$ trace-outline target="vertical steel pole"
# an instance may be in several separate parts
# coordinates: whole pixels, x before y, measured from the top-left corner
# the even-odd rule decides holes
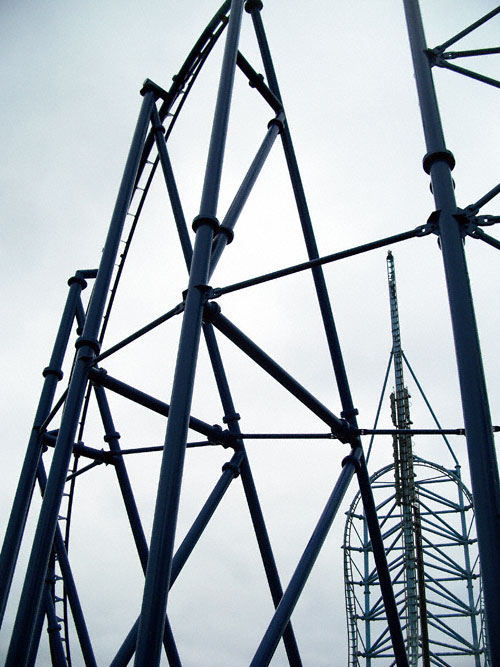
[[[420,10],[417,0],[404,0],[404,5],[427,151],[424,161],[424,170],[430,174],[436,207],[439,214],[439,231],[452,323],[467,443],[472,489],[474,500],[488,634],[492,663],[500,666],[500,578],[498,574],[498,560],[500,552],[500,485],[494,441],[478,335],[460,225],[451,172],[455,160],[446,147],[429,60],[426,54],[426,43]]]
[[[199,214],[193,224],[196,235],[177,358],[155,510],[136,650],[135,667],[154,667],[159,664],[160,653],[171,572],[173,551],[189,418],[201,330],[201,322],[209,272],[211,246],[214,234],[218,227],[216,216],[224,152],[235,71],[242,11],[242,0],[233,0],[230,15],[222,66]]]
[[[82,404],[88,377],[89,363],[99,351],[97,338],[125,219],[133,189],[141,153],[155,99],[154,92],[146,90],[115,207],[103,252],[82,336],[77,342],[77,355],[56,445],[28,566],[6,662],[6,667],[25,667],[34,626],[42,596],[46,571],[58,519],[58,514]]]
[[[26,521],[35,480],[41,449],[41,438],[40,427],[47,417],[51,409],[57,384],[62,378],[62,365],[81,292],[86,286],[86,280],[78,273],[68,281],[70,287],[58,332],[48,367],[43,371],[44,383],[37,410],[8,524],[0,557],[0,628],[2,622]]]

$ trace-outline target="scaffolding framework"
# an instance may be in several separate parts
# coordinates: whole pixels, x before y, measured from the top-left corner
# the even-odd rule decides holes
[[[352,479],[356,477],[383,605],[388,651],[397,667],[416,664],[416,632],[411,626],[417,612],[408,607],[409,652],[404,637],[391,563],[387,559],[374,494],[376,479],[370,482],[355,408],[322,266],[413,238],[436,234],[439,238],[446,275],[463,408],[482,577],[486,625],[491,630],[500,627],[500,580],[495,569],[500,543],[500,485],[483,369],[463,246],[466,233],[498,248],[500,243],[479,227],[499,220],[477,214],[500,190],[500,184],[464,211],[457,208],[451,174],[455,161],[444,140],[432,78],[432,66],[445,67],[498,87],[500,83],[449,63],[461,54],[446,49],[500,12],[500,7],[434,50],[427,49],[417,0],[403,0],[426,141],[425,171],[430,175],[436,208],[427,222],[409,230],[320,258],[290,131],[262,18],[260,0],[224,2],[196,43],[168,91],[148,79],[141,90],[142,103],[98,270],[78,270],[70,280],[68,296],[49,364],[44,371],[44,383],[0,558],[0,619],[4,616],[35,484],[43,495],[5,666],[11,667],[35,664],[44,625],[48,628],[51,661],[59,667],[73,664],[69,627],[73,627],[84,664],[98,665],[67,551],[75,481],[102,463],[114,471],[144,577],[142,600],[135,623],[116,650],[113,667],[133,662],[138,667],[159,665],[163,651],[170,665],[183,664],[167,611],[170,592],[234,479],[240,478],[275,611],[262,637],[257,638],[251,667],[268,666],[282,640],[289,665],[299,666],[302,660],[291,618]],[[341,471],[286,588],[282,584],[245,446],[250,439],[335,439],[347,448]],[[338,412],[323,403],[223,313],[223,296],[303,271],[311,275],[341,406]],[[106,349],[105,338],[129,252],[156,172],[163,177],[189,278],[181,299],[162,315]],[[214,290],[210,281],[267,158],[280,138],[308,257],[307,261]],[[186,100],[214,46],[222,36],[225,42],[199,210],[189,232],[167,144]],[[219,341],[230,342],[309,411],[320,426],[315,433],[242,433]],[[138,450],[122,448],[112,409],[112,394],[167,420],[164,446],[138,448],[143,453],[161,450],[162,458],[149,543],[127,470],[126,457]],[[228,210],[221,214],[219,196],[235,76],[242,76],[274,115]],[[169,404],[106,372],[106,360],[149,333],[180,320],[181,325]],[[178,517],[187,448],[212,447],[232,450],[219,478],[180,545],[176,543]],[[223,413],[222,423],[214,425],[192,414],[193,389],[202,339],[207,351]],[[405,397],[395,393],[401,505],[411,504],[416,493],[409,475],[402,441],[408,441]],[[238,49],[242,20],[251,20],[264,71],[262,76]],[[85,444],[86,423],[92,410],[100,423],[107,447],[103,451]],[[55,395],[76,324],[75,354],[64,390]],[[500,664],[500,637],[489,632],[491,665]],[[409,539],[404,538],[406,565],[416,562]],[[418,563],[409,570],[415,590],[419,585]],[[90,281],[93,289],[85,305],[81,295]],[[47,450],[52,451],[50,470],[46,473]]]

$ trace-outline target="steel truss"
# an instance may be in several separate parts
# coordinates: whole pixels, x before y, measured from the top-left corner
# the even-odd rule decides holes
[[[500,545],[498,475],[493,452],[493,437],[462,243],[464,214],[456,208],[451,178],[452,158],[444,143],[416,2],[405,2],[428,150],[424,165],[432,179],[437,211],[427,224],[387,239],[379,240],[320,259],[261,14],[262,2],[249,0],[244,5],[252,20],[265,74],[263,78],[237,49],[244,6],[243,0],[224,3],[199,39],[168,91],[148,80],[142,90],[143,101],[98,270],[78,271],[70,281],[69,294],[49,365],[44,372],[45,380],[0,559],[0,608],[3,616],[36,480],[44,495],[6,662],[9,667],[34,664],[45,618],[48,624],[52,662],[56,665],[72,664],[66,636],[61,636],[57,605],[68,604],[85,665],[97,664],[69,561],[60,516],[69,524],[74,481],[98,464],[108,464],[115,472],[145,580],[142,602],[135,623],[111,662],[115,666],[128,664],[135,653],[135,666],[159,665],[163,645],[170,665],[182,664],[166,613],[169,592],[234,478],[241,478],[275,611],[250,665],[268,665],[282,638],[290,666],[302,664],[290,618],[316,560],[353,475],[357,477],[376,564],[396,665],[408,665],[400,622],[360,437],[357,420],[322,268],[322,264],[434,231],[440,237],[448,284],[462,394],[481,556],[487,621],[490,627],[498,627],[500,594],[494,559]],[[285,591],[282,587],[247,456],[241,429],[215,332],[229,340],[314,414],[329,431],[313,436],[335,438],[350,448],[331,494]],[[216,297],[298,271],[311,271],[341,402],[341,415],[335,414],[221,313]],[[103,350],[104,335],[135,230],[158,166],[165,181],[189,278],[182,301],[113,347]],[[214,291],[210,286],[211,276],[225,248],[233,239],[234,227],[275,140],[280,136],[309,259],[306,263]],[[210,52],[225,30],[225,45],[199,212],[193,221],[194,243],[188,230],[167,147],[168,141],[185,101]],[[121,450],[108,399],[114,392],[158,415],[168,416],[151,538],[148,545],[124,461],[131,450]],[[257,153],[221,223],[218,219],[220,183],[234,79],[238,69],[274,113]],[[161,325],[176,319],[182,320],[170,405],[106,373],[103,361]],[[195,521],[174,555],[174,546],[188,432],[202,435],[202,442],[189,442],[188,446],[213,445],[231,448],[233,453]],[[202,334],[206,344],[224,414],[223,425],[212,425],[190,414],[193,386]],[[84,443],[85,425],[94,396],[108,448],[103,452]],[[75,322],[79,330],[68,386],[55,402],[56,385],[62,378],[63,361]],[[499,191],[498,187],[468,210],[468,220],[481,223],[477,210]],[[86,309],[81,294],[90,279],[95,282]],[[497,636],[491,644],[493,664],[500,662]],[[49,474],[45,472],[43,451],[53,450]],[[57,593],[61,580],[65,583],[62,596]],[[284,433],[277,436],[295,438],[298,434]],[[82,457],[91,462],[79,468]]]
[[[404,366],[405,362],[439,430],[440,425],[402,350],[394,258],[389,250],[387,262],[393,347],[388,368],[394,366],[395,391],[390,395],[392,419],[396,431],[393,435],[393,462],[374,473],[370,479],[373,488],[395,594],[406,640],[410,664],[414,667],[436,665],[449,666],[457,664],[467,656],[477,667],[490,664],[485,632],[472,496],[462,481],[460,464],[445,434],[441,432],[450,462],[450,468],[415,456],[409,401],[410,395],[404,380]],[[386,624],[367,528],[358,493],[348,510],[344,538],[344,561],[346,602],[349,642],[349,665],[394,664]],[[387,372],[380,401],[382,405],[387,384]],[[443,462],[443,452],[435,452],[436,457]]]
[[[396,597],[413,665],[424,664],[422,645],[427,646],[427,664],[452,665],[468,656],[473,665],[489,665],[483,628],[481,623],[482,613],[476,540],[474,536],[472,497],[456,472],[434,463],[415,457],[414,468],[422,541],[420,548],[425,579],[425,640],[422,642],[420,609],[415,613],[412,607],[405,554],[407,550],[400,510],[394,483],[394,464],[384,467],[370,477],[374,492]],[[358,495],[349,509],[345,536],[346,600],[349,624],[350,665],[392,664],[394,660],[386,630],[386,621],[363,516]],[[419,585],[414,581],[413,605],[419,607],[424,598],[420,596]],[[417,621],[417,628],[412,627],[413,615]]]

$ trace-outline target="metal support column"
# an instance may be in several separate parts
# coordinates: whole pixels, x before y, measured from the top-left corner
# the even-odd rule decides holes
[[[172,563],[172,559],[189,418],[201,330],[201,322],[209,272],[211,246],[214,234],[218,228],[216,214],[238,46],[242,9],[242,0],[232,3],[210,144],[199,216],[195,220],[193,225],[196,235],[179,344],[166,437],[159,482],[157,498],[137,641],[135,663],[136,667],[153,667],[159,663]]]
[[[77,342],[78,351],[46,489],[41,509],[18,611],[6,662],[6,667],[25,667],[33,629],[42,597],[45,575],[58,517],[59,510],[78,422],[78,417],[83,401],[87,382],[89,363],[99,351],[97,338],[125,218],[136,176],[140,157],[155,100],[154,92],[146,90],[109,230],[95,284],[82,336]]]
[[[492,663],[500,666],[500,581],[497,564],[500,547],[500,484],[484,373],[460,226],[460,218],[455,199],[451,171],[454,165],[454,157],[446,147],[433,81],[421,16],[417,0],[404,0],[407,24],[427,150],[424,160],[424,170],[430,174],[438,218],[440,241],[447,285],[461,393],[472,487],[476,513],[476,520],[488,634]]]
[[[39,429],[48,416],[51,409],[57,385],[62,378],[62,365],[81,292],[87,286],[82,272],[77,272],[68,282],[70,287],[58,332],[48,367],[44,369],[43,374],[45,379],[28,446],[4,540],[2,551],[0,557],[0,627],[1,627],[16,562],[23,534],[36,476],[37,469],[41,451],[41,442],[42,434]]]

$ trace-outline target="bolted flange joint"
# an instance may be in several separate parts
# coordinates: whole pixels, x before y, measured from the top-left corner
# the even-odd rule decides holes
[[[234,413],[228,414],[223,417],[223,423],[228,424],[239,421],[241,417],[239,413],[235,412]]]
[[[47,377],[49,375],[54,375],[58,380],[58,381],[62,380],[63,376],[63,372],[59,369],[57,368],[47,367],[43,369],[42,374],[43,377]]]
[[[103,440],[107,443],[108,443],[116,439],[117,440],[121,438],[121,436],[119,432],[116,431],[114,432],[103,436]]]
[[[76,275],[70,277],[67,282],[68,286],[70,286],[74,284],[78,284],[81,286],[82,290],[86,288],[87,287],[87,283],[85,279],[77,273]]]
[[[98,340],[90,338],[85,338],[82,336],[76,340],[75,344],[75,348],[78,350],[83,347],[87,346],[91,348],[95,353],[95,354],[99,354],[100,350],[100,344]]]
[[[218,228],[217,233],[219,234],[223,234],[226,238],[226,245],[228,245],[232,242],[234,238],[234,234],[233,230],[229,228],[222,225],[221,224]]]
[[[341,413],[341,417],[345,419],[349,419],[358,415],[359,415],[359,410],[353,407],[352,409],[343,411]]]
[[[426,173],[429,174],[432,166],[435,162],[440,161],[447,163],[451,171],[455,166],[455,160],[454,156],[452,152],[446,149],[442,151],[437,151],[426,154],[423,159],[423,168]]]
[[[207,224],[211,226],[215,235],[219,231],[220,227],[219,221],[215,217],[202,215],[199,215],[194,218],[192,225],[192,230],[196,233],[200,226]]]

